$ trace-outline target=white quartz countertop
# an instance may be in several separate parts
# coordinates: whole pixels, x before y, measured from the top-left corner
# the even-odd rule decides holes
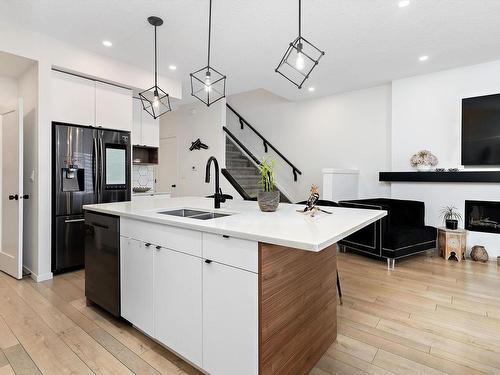
[[[232,200],[222,203],[220,209],[214,209],[214,200],[210,198],[193,197],[171,198],[150,197],[151,199],[144,198],[138,201],[85,205],[83,209],[97,212],[190,229],[240,238],[312,251],[320,251],[362,228],[378,220],[386,215],[387,211],[332,207],[325,207],[331,214],[319,212],[315,217],[295,211],[299,209],[304,209],[303,205],[281,203],[275,213],[265,213],[260,211],[257,202]],[[229,213],[232,215],[214,219],[202,220],[161,214],[158,212],[182,208],[195,209],[214,212]]]

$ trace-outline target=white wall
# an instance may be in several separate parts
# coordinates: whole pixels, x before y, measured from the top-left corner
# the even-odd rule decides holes
[[[0,50],[23,57],[29,58],[38,62],[38,100],[37,167],[35,173],[37,181],[38,203],[37,263],[32,267],[32,276],[37,282],[52,277],[51,268],[51,164],[46,162],[51,159],[51,118],[50,114],[51,102],[50,89],[51,69],[55,66],[112,82],[135,88],[148,88],[151,82],[151,71],[138,68],[76,47],[46,36],[30,32],[19,27],[4,24],[0,24]],[[160,77],[160,82],[172,97],[180,98],[182,90],[181,82]]]
[[[225,167],[225,141],[222,126],[225,122],[225,100],[221,100],[209,107],[201,103],[186,104],[160,118],[160,138],[177,137],[178,180],[175,196],[206,196],[214,193],[214,166],[210,167],[212,179],[209,185],[205,183],[205,171],[206,163],[210,156],[215,156],[219,163],[220,169]],[[241,198],[221,174],[220,183],[223,192],[232,195],[236,200]],[[206,151],[205,149],[189,151],[190,144],[199,138],[210,147]],[[156,168],[162,168],[161,164]]]
[[[18,86],[17,80],[15,78],[0,76],[0,114],[12,109],[16,106]]]
[[[459,167],[461,154],[461,98],[491,94],[500,92],[500,60],[489,63],[471,66],[394,81],[392,85],[392,170],[397,171],[410,170],[409,159],[412,154],[422,149],[431,150],[438,158],[442,167]],[[438,213],[444,205],[455,205],[464,215],[464,200],[469,199],[500,201],[500,184],[484,184],[470,183],[466,184],[392,183],[392,197],[423,200],[426,204],[426,222],[431,225],[439,226],[443,223]],[[478,244],[485,244],[490,255],[500,255],[500,236],[475,232],[468,232],[468,247]]]
[[[270,151],[268,155],[277,161],[277,174],[286,192],[292,200],[298,201],[308,198],[311,184],[322,185],[321,168],[360,169],[359,197],[390,197],[390,185],[378,183],[378,172],[390,169],[390,123],[391,85],[384,85],[377,87],[299,102],[290,102],[263,90],[257,90],[229,97],[227,102],[248,121],[298,168],[303,172],[294,183],[291,168]],[[258,158],[262,159],[265,155],[262,143],[249,129],[240,130],[236,117],[228,111],[228,126]]]

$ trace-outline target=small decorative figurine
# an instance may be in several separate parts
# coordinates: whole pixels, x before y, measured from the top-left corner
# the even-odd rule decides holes
[[[298,212],[309,213],[313,218],[318,211],[323,212],[329,214],[331,214],[331,212],[326,211],[316,206],[320,196],[319,195],[317,186],[313,184],[310,190],[311,194],[307,201],[307,206],[302,210],[297,210]]]

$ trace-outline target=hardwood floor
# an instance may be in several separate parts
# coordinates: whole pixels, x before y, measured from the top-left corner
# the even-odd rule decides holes
[[[338,337],[310,374],[317,375],[340,374],[500,374],[500,272],[495,263],[481,264],[468,261],[461,263],[447,262],[437,257],[423,255],[397,262],[395,271],[387,272],[385,263],[361,257],[352,253],[338,253],[338,263],[344,296],[344,306],[339,306]],[[30,279],[17,281],[0,272],[0,375],[9,374],[199,374],[199,372],[130,326],[113,318],[98,308],[86,306],[84,295],[84,271],[79,271],[55,277],[52,281],[36,284]]]

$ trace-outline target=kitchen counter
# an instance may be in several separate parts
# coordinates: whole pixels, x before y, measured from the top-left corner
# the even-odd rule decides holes
[[[135,201],[85,206],[87,226],[94,225],[96,233],[110,225],[98,223],[110,219],[110,215],[119,216],[120,292],[121,317],[207,374],[220,375],[248,375],[307,374],[337,338],[337,241],[385,216],[386,211],[324,207],[333,214],[318,212],[315,217],[297,211],[303,205],[281,204],[275,213],[261,212],[256,201],[228,201],[218,210],[213,209],[214,199],[194,197],[172,198],[144,197]],[[166,215],[159,212],[183,208],[231,214],[227,216],[204,220]],[[104,249],[113,235],[96,235]]]
[[[213,205],[213,199],[196,197],[168,198],[155,197],[154,199],[143,199],[139,201],[86,205],[84,209],[97,212],[196,230],[209,233],[233,236],[239,238],[316,252],[324,249],[356,231],[378,220],[386,215],[386,211],[332,207],[324,207],[331,215],[320,212],[314,217],[295,211],[305,206],[281,203],[277,211],[273,213],[265,213],[260,211],[257,202],[232,200],[222,204],[220,209],[214,210]],[[166,211],[181,208],[198,209],[231,214],[230,216],[206,220],[202,220],[159,214],[158,211]]]

